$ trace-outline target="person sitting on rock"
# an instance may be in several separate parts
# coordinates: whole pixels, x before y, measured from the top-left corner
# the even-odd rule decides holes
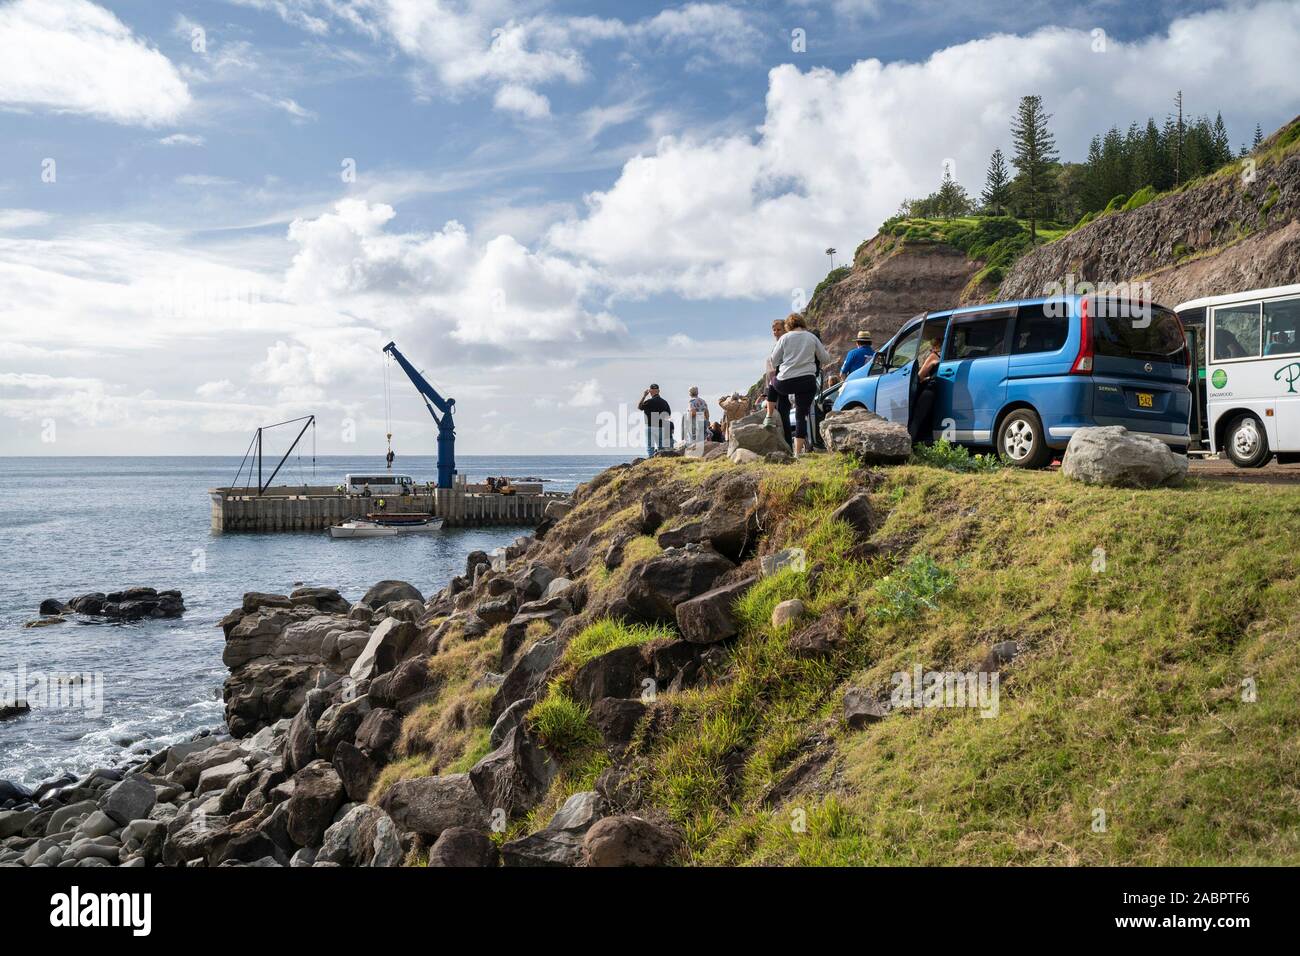
[[[819,368],[831,362],[830,354],[817,336],[807,330],[804,318],[799,313],[791,313],[784,322],[786,332],[778,340],[770,356],[770,365],[776,369],[775,391],[794,403],[796,416],[793,450],[796,457],[804,453],[808,443],[809,419],[812,403],[817,392]],[[769,400],[764,426],[770,428],[776,427],[773,418],[777,403]]]
[[[707,440],[714,442],[722,442],[726,440],[722,423],[715,421],[708,424],[708,429]]]

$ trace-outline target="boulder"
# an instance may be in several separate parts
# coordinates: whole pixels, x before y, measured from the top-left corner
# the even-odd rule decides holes
[[[495,722],[511,705],[524,698],[533,696],[543,681],[547,671],[561,653],[561,646],[555,637],[548,637],[539,641],[526,651],[509,670],[493,698],[490,709],[490,718]]]
[[[369,686],[368,696],[372,706],[397,710],[401,715],[409,714],[422,703],[433,698],[437,691],[429,672],[427,658],[416,656],[407,659],[392,670],[375,678]]]
[[[535,702],[534,697],[526,697],[512,703],[494,723],[490,733],[490,746],[493,751],[501,746],[510,732],[520,724]]]
[[[796,632],[789,638],[787,646],[796,657],[811,658],[828,656],[841,648],[844,642],[841,612],[833,611],[824,615],[809,625]]]
[[[194,791],[196,796],[215,790],[223,790],[237,777],[248,772],[248,765],[245,759],[237,758],[223,763],[205,768],[199,775]]]
[[[104,813],[119,825],[125,826],[133,821],[147,818],[158,798],[153,786],[136,777],[131,777],[117,784],[108,791],[101,806]]]
[[[299,619],[287,610],[271,609],[245,613],[228,633],[222,659],[225,665],[233,670],[270,653],[276,641],[288,626]]]
[[[336,771],[324,760],[317,760],[295,774],[293,794],[288,801],[287,831],[290,838],[299,846],[318,846],[345,796],[343,785]]]
[[[468,774],[463,773],[407,779],[397,782],[387,789],[379,801],[380,808],[386,811],[401,830],[415,832],[428,840],[433,840],[450,827],[463,826],[484,830],[489,826],[489,815]]]
[[[675,527],[658,534],[657,541],[663,549],[680,548],[688,544],[708,543],[717,551],[733,561],[742,561],[757,539],[758,531],[755,517],[736,513],[727,509],[718,507]]]
[[[402,719],[396,710],[381,707],[371,709],[366,715],[357,729],[355,740],[356,746],[385,759],[401,735]]]
[[[598,700],[592,708],[592,721],[608,745],[615,746],[623,746],[631,740],[638,724],[647,711],[647,706],[640,699],[624,699],[608,697]]]
[[[335,749],[340,743],[353,741],[360,725],[371,708],[368,696],[364,694],[331,706],[322,714],[317,723],[317,750],[321,757],[328,761],[333,759]]]
[[[264,608],[274,608],[289,609],[294,605],[286,595],[257,592],[246,592],[243,596],[242,609],[245,614],[249,614]]]
[[[513,594],[507,594],[499,597],[480,602],[475,609],[476,615],[487,624],[491,626],[508,622],[515,616],[517,605]]]
[[[591,660],[579,669],[572,679],[571,684],[574,696],[590,706],[606,697],[625,698],[640,694],[642,679],[650,676],[650,668],[640,646],[633,645],[616,648]]]
[[[526,725],[521,723],[507,734],[500,747],[483,757],[469,772],[470,781],[483,806],[492,810],[503,809],[509,818],[522,815],[542,801],[559,768],[527,730]]]
[[[756,577],[747,577],[741,580],[716,588],[676,605],[676,622],[682,637],[695,644],[708,644],[724,640],[734,636],[738,629],[733,612],[734,603],[757,581]]]
[[[1164,441],[1144,435],[1131,433],[1123,426],[1081,427],[1071,437],[1062,462],[1062,473],[1067,477],[1089,484],[1143,489],[1181,484],[1188,474],[1188,456],[1174,452]]]
[[[39,606],[38,613],[42,615],[62,615],[74,611],[71,607],[56,599],[44,599]]]
[[[747,464],[762,461],[763,457],[754,452],[744,448],[738,448],[729,453],[727,457],[733,464]]]
[[[495,867],[498,862],[498,851],[490,837],[480,830],[465,826],[454,826],[443,830],[430,849],[427,865],[431,867]]]
[[[372,608],[378,608],[395,601],[408,600],[414,600],[424,602],[424,596],[417,588],[406,582],[391,580],[386,580],[377,583],[370,588],[362,598],[362,602]]]
[[[349,673],[353,680],[363,680],[392,670],[420,632],[414,623],[387,616],[371,633],[369,641],[352,666]]]
[[[792,624],[801,618],[805,612],[805,606],[802,600],[796,599],[791,599],[778,603],[773,609],[770,622],[775,629]]]
[[[349,741],[342,741],[335,748],[332,759],[333,765],[342,783],[348,799],[355,802],[366,801],[379,773],[379,768],[365,752]]]
[[[313,862],[317,864],[324,862],[347,866],[395,866],[401,863],[401,850],[396,828],[391,819],[381,809],[361,803],[349,810],[328,828]]]
[[[852,687],[845,692],[843,707],[845,721],[850,729],[859,730],[888,716],[890,708],[888,701],[879,700],[868,690],[864,688]]]
[[[616,599],[625,617],[640,623],[675,623],[678,605],[709,590],[719,578],[736,566],[716,551],[700,548],[685,548],[671,551],[636,565],[628,576]]]
[[[302,587],[294,590],[289,596],[290,603],[295,606],[310,606],[323,613],[332,614],[348,614],[353,606],[336,589],[323,587]]]
[[[582,861],[584,839],[587,832],[608,810],[603,797],[595,791],[573,793],[544,829],[520,839],[507,842],[501,848],[502,863],[507,866],[575,866]]]
[[[302,707],[292,720],[286,734],[284,752],[285,767],[292,773],[306,766],[317,757],[317,738],[316,723],[328,705],[330,695],[325,690],[314,690],[309,692]]]
[[[728,440],[727,453],[732,456],[739,448],[752,453],[761,458],[773,452],[790,455],[792,450],[786,441],[781,427],[767,428],[760,424],[733,424]]]
[[[854,409],[829,413],[820,424],[820,432],[828,451],[845,452],[853,455],[866,464],[893,464],[905,462],[911,455],[911,441],[905,425],[889,421],[865,409]]]
[[[585,835],[583,847],[585,863],[592,867],[660,866],[672,863],[682,850],[683,841],[675,831],[630,814],[604,817],[592,825]]]
[[[848,524],[859,538],[865,538],[870,536],[876,528],[878,522],[868,494],[864,493],[859,493],[852,496],[836,509],[831,516],[833,520],[841,520]]]

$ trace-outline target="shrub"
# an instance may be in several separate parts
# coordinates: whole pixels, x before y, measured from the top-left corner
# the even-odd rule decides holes
[[[1159,193],[1151,186],[1144,186],[1133,194],[1123,205],[1123,210],[1128,211],[1139,208],[1155,199]]]
[[[993,454],[972,454],[963,446],[951,443],[945,438],[931,444],[913,447],[913,458],[917,463],[957,472],[990,472],[998,470],[1001,466],[1000,460]]]
[[[879,619],[886,621],[896,621],[917,616],[924,611],[937,609],[939,598],[955,587],[956,575],[941,567],[929,555],[915,555],[896,572],[881,579],[875,584],[875,591],[883,603],[873,611]]]

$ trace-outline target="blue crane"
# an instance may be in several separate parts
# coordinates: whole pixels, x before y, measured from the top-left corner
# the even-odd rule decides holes
[[[454,449],[455,443],[455,432],[453,416],[455,399],[444,399],[426,380],[418,370],[402,355],[393,342],[389,342],[382,350],[391,355],[405,372],[420,393],[438,428],[438,444],[437,464],[438,476],[437,487],[442,488],[451,488],[456,474]]]

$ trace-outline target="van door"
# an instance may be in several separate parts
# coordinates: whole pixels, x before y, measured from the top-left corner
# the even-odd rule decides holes
[[[917,350],[921,335],[921,322],[900,332],[889,352],[884,371],[881,375],[877,389],[875,413],[889,420],[907,426],[910,404],[912,378]]]
[[[1003,308],[953,315],[938,375],[935,422],[944,435],[954,441],[981,444],[992,442],[993,418],[1005,402],[1010,345],[1016,308]]]

